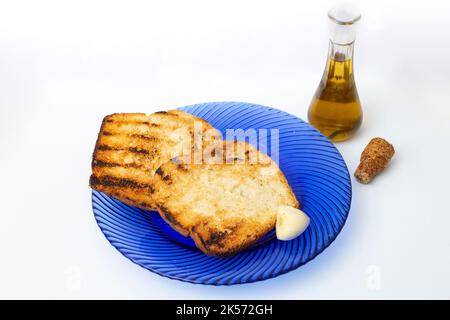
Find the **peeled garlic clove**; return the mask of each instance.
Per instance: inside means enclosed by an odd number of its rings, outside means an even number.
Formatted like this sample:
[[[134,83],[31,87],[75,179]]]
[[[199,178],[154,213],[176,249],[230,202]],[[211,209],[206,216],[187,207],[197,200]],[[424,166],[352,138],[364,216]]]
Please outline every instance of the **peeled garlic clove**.
[[[309,225],[310,221],[309,217],[302,211],[293,207],[283,205],[278,208],[278,211],[276,225],[276,235],[279,240],[285,241],[294,239],[304,232]]]

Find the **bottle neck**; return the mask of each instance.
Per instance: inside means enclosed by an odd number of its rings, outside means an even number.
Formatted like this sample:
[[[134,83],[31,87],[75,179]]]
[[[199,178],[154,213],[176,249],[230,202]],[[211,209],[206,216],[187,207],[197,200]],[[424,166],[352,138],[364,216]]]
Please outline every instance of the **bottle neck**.
[[[349,43],[344,45],[335,43],[334,42],[330,40],[328,54],[328,60],[333,59],[333,60],[341,62],[354,59],[353,58],[354,44],[354,42]]]
[[[327,82],[331,82],[335,84],[344,84],[348,85],[353,83],[353,53],[354,43],[343,45],[337,44],[331,41],[330,42],[328,56],[326,67],[324,74],[324,80]]]

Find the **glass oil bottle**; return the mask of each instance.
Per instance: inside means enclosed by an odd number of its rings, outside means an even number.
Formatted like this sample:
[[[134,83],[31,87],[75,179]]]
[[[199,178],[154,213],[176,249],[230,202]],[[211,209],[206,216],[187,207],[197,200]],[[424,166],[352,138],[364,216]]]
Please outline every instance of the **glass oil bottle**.
[[[327,62],[323,76],[310,105],[308,113],[309,122],[331,140],[335,142],[347,140],[352,137],[362,124],[362,110],[354,78],[353,61],[353,54],[355,35],[355,24],[361,18],[360,14],[351,8],[342,7],[333,9],[328,13],[331,28],[329,48]]]

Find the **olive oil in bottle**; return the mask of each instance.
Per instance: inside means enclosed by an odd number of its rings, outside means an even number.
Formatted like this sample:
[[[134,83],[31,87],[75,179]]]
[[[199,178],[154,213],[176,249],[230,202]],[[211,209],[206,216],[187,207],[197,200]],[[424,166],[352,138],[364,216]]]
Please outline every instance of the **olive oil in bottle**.
[[[331,32],[328,56],[325,70],[323,76],[310,105],[308,113],[309,122],[331,140],[335,142],[347,140],[352,137],[359,128],[362,122],[362,110],[354,78],[353,67],[353,53],[355,34],[354,25],[359,19],[361,15],[343,8],[334,9],[329,12],[329,17],[331,21]]]

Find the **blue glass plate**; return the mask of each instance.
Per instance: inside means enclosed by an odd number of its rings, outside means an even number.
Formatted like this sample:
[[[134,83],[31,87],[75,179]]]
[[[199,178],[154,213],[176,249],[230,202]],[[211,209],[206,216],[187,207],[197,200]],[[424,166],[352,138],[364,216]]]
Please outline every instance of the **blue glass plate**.
[[[170,278],[195,283],[214,285],[229,285],[253,282],[275,277],[295,269],[311,260],[328,247],[340,232],[346,220],[350,208],[351,198],[351,182],[346,164],[333,144],[319,132],[308,124],[294,116],[276,109],[253,104],[234,102],[220,102],[192,105],[181,109],[206,120],[225,133],[225,129],[279,129],[279,165],[300,203],[300,207],[311,219],[310,226],[301,236],[291,241],[278,241],[271,232],[255,246],[234,256],[223,259],[207,256],[195,248],[191,239],[179,235],[169,227],[160,217],[158,213],[146,211],[128,206],[99,192],[93,191],[92,200],[94,214],[100,228],[112,245],[130,260],[151,271]]]

